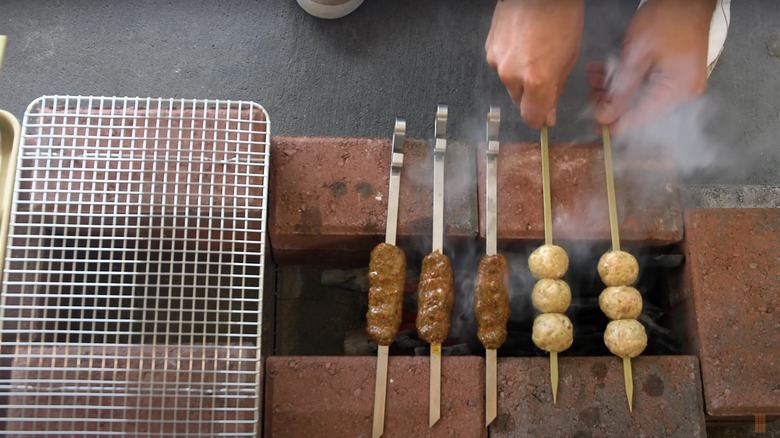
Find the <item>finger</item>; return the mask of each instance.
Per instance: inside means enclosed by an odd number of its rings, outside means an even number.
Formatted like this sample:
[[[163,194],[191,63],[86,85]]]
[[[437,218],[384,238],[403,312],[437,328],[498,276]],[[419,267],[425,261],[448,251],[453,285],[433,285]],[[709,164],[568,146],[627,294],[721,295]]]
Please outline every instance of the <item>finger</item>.
[[[684,99],[679,96],[684,94],[664,84],[655,82],[657,83],[650,83],[640,97],[636,105],[626,111],[613,125],[611,130],[615,133],[626,132],[633,130],[650,122],[656,119],[670,109],[680,104]]]
[[[488,64],[491,68],[497,68],[497,63],[493,54],[489,49],[486,53],[486,60]]]
[[[495,49],[493,48],[493,44],[497,27],[502,2],[498,2],[495,9],[491,22],[491,26],[487,37],[485,43],[486,60],[491,67],[496,68],[497,66],[497,62],[495,59]]]
[[[606,96],[606,91],[602,89],[595,89],[588,92],[587,99],[590,104],[595,107],[599,105]]]
[[[509,95],[513,102],[519,107],[520,107],[522,101],[523,93],[523,86],[519,82],[514,85],[506,87]]]
[[[606,75],[602,73],[591,73],[589,72],[586,79],[587,84],[592,88],[604,88],[604,84],[606,77]]]
[[[638,93],[643,82],[647,76],[651,66],[648,56],[644,56],[636,51],[632,51],[628,46],[624,52],[626,54],[622,59],[609,85],[609,92],[607,98],[603,100],[597,109],[595,114],[597,122],[608,125],[613,123],[626,109]]]
[[[591,62],[587,64],[586,63],[585,69],[586,73],[595,73],[606,74],[606,67],[604,63],[602,62]]]
[[[545,125],[550,126],[555,126],[557,119],[557,112],[556,108],[554,108],[548,112],[547,117],[546,115]]]
[[[544,84],[539,86],[526,87],[523,93],[522,99],[520,103],[521,115],[528,126],[534,129],[540,129],[547,120],[547,116],[555,107],[555,103],[558,97],[554,86]]]

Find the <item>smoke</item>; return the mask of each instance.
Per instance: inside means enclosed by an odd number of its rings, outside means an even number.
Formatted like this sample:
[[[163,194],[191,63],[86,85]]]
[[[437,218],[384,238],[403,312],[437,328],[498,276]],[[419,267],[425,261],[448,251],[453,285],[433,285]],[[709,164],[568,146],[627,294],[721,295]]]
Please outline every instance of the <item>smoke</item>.
[[[457,292],[452,313],[452,325],[449,337],[469,344],[472,352],[478,354],[482,346],[477,337],[477,324],[474,311],[474,289],[480,260],[485,254],[483,245],[475,243],[463,245],[453,248],[451,261],[453,266],[455,288]],[[509,326],[530,326],[533,316],[530,296],[535,280],[528,269],[527,259],[528,253],[523,251],[498,251],[507,258],[509,269],[508,291],[509,295],[511,312]]]
[[[737,128],[722,99],[716,93],[710,93],[691,100],[672,109],[667,113],[627,132],[615,136],[614,143],[616,149],[623,154],[625,159],[630,159],[636,155],[657,151],[665,152],[674,163],[682,180],[687,180],[705,173],[713,174],[725,172],[736,177],[744,176],[750,169],[750,163],[737,158]]]
[[[652,65],[649,71],[641,70],[648,67],[637,64],[623,63],[615,56],[609,56],[604,63],[606,76],[604,80],[607,97],[624,94],[630,87],[631,78],[647,75],[629,106],[622,116],[631,125],[614,136],[613,142],[616,152],[623,154],[625,159],[631,159],[648,153],[663,152],[675,163],[678,173],[683,180],[694,178],[704,173],[717,174],[725,172],[736,177],[744,176],[750,167],[746,161],[741,162],[735,152],[738,133],[734,115],[717,91],[710,91],[698,96],[678,84],[696,84],[701,70],[694,68],[692,63],[700,61],[692,55],[684,55],[674,60],[666,62],[656,70]],[[652,54],[651,41],[639,38],[631,42],[632,52]],[[581,113],[581,118],[593,118],[593,110],[589,107]]]

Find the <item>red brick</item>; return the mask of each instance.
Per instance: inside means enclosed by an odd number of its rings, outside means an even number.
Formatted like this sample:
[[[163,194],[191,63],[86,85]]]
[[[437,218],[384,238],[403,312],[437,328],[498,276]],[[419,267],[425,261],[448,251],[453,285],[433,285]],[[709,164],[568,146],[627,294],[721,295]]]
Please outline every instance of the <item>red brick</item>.
[[[271,147],[269,229],[274,256],[277,262],[298,262],[305,258],[316,261],[357,257],[366,263],[369,250],[385,238],[391,143],[390,139],[302,137],[273,137]],[[424,140],[407,139],[404,146],[405,155],[401,181],[398,226],[399,244],[404,245],[430,236],[432,224],[432,144]],[[459,142],[448,142],[445,176],[447,183],[445,210],[445,234],[452,237],[473,237],[477,234],[476,187],[473,178],[474,148],[470,145]]]
[[[692,319],[690,329],[691,342],[700,357],[702,373],[706,412],[715,420],[764,414],[771,416],[780,415],[780,281],[780,209],[694,209],[685,211],[685,278],[682,296],[687,303]]]
[[[318,436],[371,436],[372,426],[376,357],[289,357],[277,356],[268,358],[266,364],[266,395],[265,436],[276,438]],[[432,428],[428,428],[429,357],[397,357],[393,356],[389,360],[388,386],[384,437],[485,437],[484,416],[484,361],[478,357],[442,357],[442,399],[441,420]]]
[[[673,163],[658,154],[646,156],[632,156],[630,160],[624,160],[619,152],[615,150],[613,159],[621,241],[653,245],[663,245],[680,241],[683,236],[681,204]],[[564,239],[592,240],[608,240],[610,235],[602,146],[592,144],[552,144],[550,148],[551,199],[554,237]],[[501,143],[498,162],[498,237],[505,243],[515,240],[542,240],[544,236],[541,159],[539,143]],[[479,211],[484,211],[485,176],[485,143],[478,146]],[[484,216],[480,215],[480,234],[484,237]]]
[[[550,384],[549,359],[545,357],[529,358],[500,358],[498,366],[499,397],[498,402],[498,415],[490,427],[490,438],[513,437],[621,437],[637,436],[706,437],[698,363],[694,356],[641,356],[632,360],[634,391],[633,412],[629,412],[624,387],[622,360],[616,357],[559,357],[559,383],[557,404],[553,402]]]
[[[61,345],[53,347],[36,346],[17,351],[10,379],[18,388],[9,398],[7,431],[111,432],[122,432],[130,436],[137,433],[186,435],[191,434],[252,434],[260,420],[256,410],[257,400],[250,391],[256,388],[256,360],[252,351],[224,346],[187,347],[183,346],[131,347],[109,345],[88,347]]]

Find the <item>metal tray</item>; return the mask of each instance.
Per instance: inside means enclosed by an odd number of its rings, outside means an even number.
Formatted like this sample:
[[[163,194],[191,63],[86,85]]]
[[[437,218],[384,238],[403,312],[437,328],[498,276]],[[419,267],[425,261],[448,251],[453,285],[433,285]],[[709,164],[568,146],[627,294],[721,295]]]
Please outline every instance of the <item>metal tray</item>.
[[[13,194],[0,313],[0,333],[4,333],[0,355],[0,435],[71,436],[258,436],[260,413],[262,297],[265,247],[267,181],[270,136],[267,112],[254,102],[116,97],[46,96],[31,103],[24,115]]]

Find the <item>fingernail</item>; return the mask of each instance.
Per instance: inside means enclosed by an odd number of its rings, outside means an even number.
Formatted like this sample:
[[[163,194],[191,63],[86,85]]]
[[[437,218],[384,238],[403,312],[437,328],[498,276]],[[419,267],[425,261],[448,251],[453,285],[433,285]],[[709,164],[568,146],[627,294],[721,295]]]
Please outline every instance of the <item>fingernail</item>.
[[[547,115],[546,120],[546,124],[549,126],[555,126],[556,122],[557,113],[556,109],[552,109]]]
[[[614,107],[610,104],[601,104],[597,109],[595,115],[596,120],[600,123],[604,124],[608,124],[614,121],[616,117]]]

